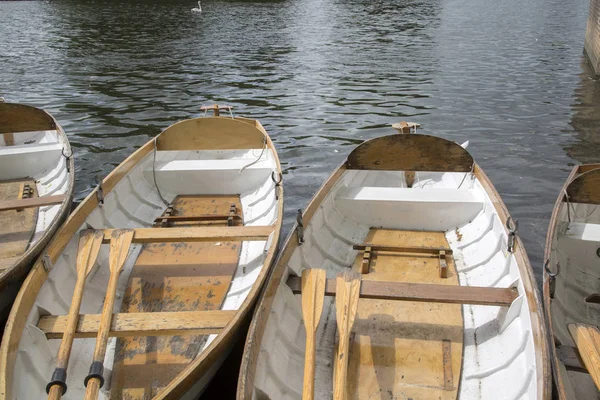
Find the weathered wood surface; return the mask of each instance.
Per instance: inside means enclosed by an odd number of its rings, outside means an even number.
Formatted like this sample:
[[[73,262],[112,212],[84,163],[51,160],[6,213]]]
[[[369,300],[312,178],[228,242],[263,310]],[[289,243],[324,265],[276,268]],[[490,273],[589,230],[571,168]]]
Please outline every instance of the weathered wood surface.
[[[324,301],[324,293],[326,277],[326,271],[323,269],[304,269],[302,273],[302,313],[306,334],[305,358],[303,382],[304,382],[302,400],[312,400],[314,397],[314,392],[316,353],[316,340],[315,336],[321,317]]]
[[[361,285],[360,298],[369,299],[422,302],[454,304],[467,304],[493,306],[509,306],[517,298],[518,294],[516,290],[508,288],[497,288],[462,286],[450,286],[437,284],[397,282],[371,281],[363,281]],[[300,278],[295,276],[289,276],[287,284],[295,294],[301,294]],[[336,280],[327,278],[325,289],[325,296],[336,296]],[[432,258],[436,263],[439,267],[438,258]]]
[[[52,205],[61,204],[64,200],[66,196],[61,194],[62,195],[57,195],[37,197],[28,198],[24,199],[20,199],[8,200],[0,201],[0,212],[4,211],[31,208]],[[33,187],[35,187],[35,183],[33,183]]]
[[[349,357],[348,378],[348,399],[359,400],[384,397],[391,393],[399,399],[456,399],[461,375],[463,335],[462,305],[409,301],[394,301],[383,299],[366,299],[360,298]],[[371,272],[363,277],[361,288],[382,282],[394,282],[405,284],[419,285],[423,287],[436,286],[438,291],[448,288],[461,289],[452,256],[448,256],[448,278],[439,278],[439,262],[437,257],[410,256],[381,253],[372,254]],[[426,232],[371,229],[367,238],[367,242],[379,245],[394,245],[410,247],[449,247],[443,232]],[[361,257],[356,257],[353,268],[360,268]]]
[[[371,251],[391,252],[404,253],[411,253],[432,254],[436,255],[443,251],[444,251],[449,255],[453,254],[451,249],[442,247],[438,248],[430,247],[412,247],[390,246],[375,245],[370,243],[359,245],[354,245],[353,248],[355,250],[365,250],[368,246]]]
[[[458,144],[441,138],[424,135],[412,134],[408,135],[393,135],[381,137],[367,141],[352,151],[348,157],[346,164],[346,169],[373,170],[427,171],[440,172],[468,172],[472,170],[474,162],[470,154]]]
[[[60,369],[66,373],[70,357],[73,341],[76,336],[76,331],[79,318],[79,311],[83,297],[86,280],[94,267],[102,242],[102,232],[90,230],[82,230],[80,236],[76,264],[77,277],[69,311],[67,316],[62,317],[63,321],[61,335],[62,340],[59,349],[57,359],[55,372],[60,376]],[[64,393],[60,383],[49,387],[48,399],[60,399]],[[61,383],[66,385],[66,381]]]
[[[110,242],[109,263],[109,268],[110,272],[108,284],[96,339],[96,343],[92,363],[90,370],[90,374],[95,363],[103,364],[106,352],[108,339],[113,315],[114,302],[115,302],[119,275],[122,270],[128,255],[132,241],[134,232],[130,229],[116,229],[112,231]],[[86,389],[85,400],[94,400],[98,398],[99,392],[103,382],[97,377],[93,377],[86,381]]]
[[[600,204],[600,169],[593,169],[580,175],[570,182],[566,190],[567,191],[568,201],[573,203],[577,203]]]
[[[38,209],[26,209],[18,211],[15,209],[0,209],[0,271],[11,267],[25,253],[34,234],[37,220],[38,213]],[[28,183],[34,191],[32,201],[37,200],[37,192],[34,179],[19,180],[0,182],[0,207],[4,203],[22,202],[27,200],[18,200],[23,186]]]
[[[157,146],[158,150],[211,150],[234,149],[259,149],[265,147],[266,143],[266,137],[260,130],[251,124],[226,117],[208,117],[185,120],[175,124],[166,129],[157,139]],[[220,132],[216,136],[214,132]]]
[[[187,335],[205,335],[219,333],[232,319],[237,311],[220,311],[192,311],[170,312],[155,312],[119,313],[113,314],[109,333],[109,337],[133,337]],[[64,337],[68,324],[68,316],[43,316],[36,326],[44,333],[48,339],[59,339]],[[78,320],[74,334],[74,338],[91,338],[95,337],[99,329],[101,314],[80,314]]]
[[[10,133],[36,131],[51,130],[56,129],[56,124],[54,120],[49,114],[42,110],[34,107],[19,104],[9,103],[0,103],[0,133]]]
[[[274,230],[274,226],[239,226],[235,227],[219,226],[203,226],[199,227],[183,227],[161,228],[142,228],[134,229],[133,243],[163,243],[186,242],[209,242],[232,241],[262,241],[267,240],[269,236]],[[105,243],[109,242],[113,229],[104,229]]]
[[[170,314],[169,319],[178,314],[193,313],[200,314],[196,321],[188,320],[189,332],[158,332],[154,335],[143,334],[138,337],[118,339],[110,398],[148,399],[155,396],[195,359],[207,339],[207,334],[220,333],[235,316],[237,311],[219,312],[238,266],[241,241],[207,242],[191,242],[181,241],[170,243],[149,243],[144,245],[132,271],[121,309],[122,313],[147,313],[153,313],[159,318],[163,315]],[[186,216],[213,214],[218,215],[226,214],[232,204],[242,211],[239,196],[179,196],[172,202],[175,215]],[[242,227],[225,227],[226,221],[180,221],[172,228],[151,228],[155,230],[180,230],[182,225],[197,229],[238,229]],[[144,366],[144,375],[139,374],[139,367]],[[210,315],[220,316],[220,321]]]
[[[347,398],[348,376],[348,369],[350,346],[350,336],[356,316],[358,305],[361,282],[361,274],[353,271],[347,271],[338,275],[336,279],[337,292],[336,297],[336,319],[338,335],[339,335],[338,346],[334,359],[334,379],[333,377],[334,400],[344,400]]]
[[[568,329],[574,341],[585,366],[596,386],[600,391],[600,332],[596,326],[593,326],[581,324],[569,324]]]

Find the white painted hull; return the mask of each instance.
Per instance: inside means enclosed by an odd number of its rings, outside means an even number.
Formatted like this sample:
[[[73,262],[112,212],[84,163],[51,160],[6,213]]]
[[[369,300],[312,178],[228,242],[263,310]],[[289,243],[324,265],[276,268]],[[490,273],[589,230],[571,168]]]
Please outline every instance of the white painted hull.
[[[543,321],[530,266],[518,238],[515,253],[507,252],[508,238],[504,220],[508,214],[484,174],[476,165],[474,173],[440,172],[416,172],[413,187],[408,189],[403,171],[372,171],[346,169],[342,165],[319,191],[304,214],[304,244],[296,246],[298,231],[292,232],[282,251],[271,280],[267,286],[249,332],[239,383],[238,399],[302,399],[305,354],[305,336],[300,299],[286,284],[289,276],[300,276],[303,268],[324,268],[329,279],[352,266],[358,253],[352,246],[364,242],[372,227],[400,230],[443,231],[452,250],[460,285],[494,288],[516,287],[519,295],[509,308],[464,304],[462,310],[464,318],[463,356],[458,397],[464,399],[546,399],[549,395],[548,363]],[[315,399],[330,399],[333,387],[333,349],[336,338],[335,299],[327,297],[317,333]],[[381,398],[402,398],[402,386],[381,386]],[[357,395],[350,393],[348,398],[355,399]]]
[[[76,277],[75,268],[79,231],[83,229],[134,228],[151,227],[154,220],[166,209],[161,197],[170,203],[178,194],[211,195],[239,193],[244,215],[244,226],[275,226],[267,241],[243,241],[236,270],[220,310],[238,310],[237,316],[220,333],[209,335],[195,359],[160,396],[175,398],[192,398],[202,392],[230,350],[239,328],[251,310],[270,266],[279,235],[282,208],[281,187],[276,186],[270,175],[280,173],[279,161],[270,140],[265,135],[264,148],[237,150],[224,149],[208,150],[158,150],[155,155],[152,141],[134,154],[105,179],[103,185],[103,205],[97,205],[97,188],[88,196],[68,220],[59,235],[71,235],[64,245],[52,242],[49,252],[55,253],[53,269],[47,274],[38,263],[25,283],[13,310],[3,342],[0,365],[5,368],[1,373],[0,399],[43,398],[46,394],[46,385],[54,369],[60,340],[49,340],[36,325],[42,315],[64,315],[68,313]],[[96,341],[92,339],[75,339],[67,372],[68,391],[63,399],[82,399],[85,393],[84,379],[87,374]],[[108,246],[102,246],[95,269],[88,278],[80,314],[99,314],[102,308],[109,275],[108,262]],[[115,309],[119,311],[131,270],[141,249],[141,244],[133,244],[123,270],[120,276]],[[117,338],[110,338],[104,363],[106,383],[100,393],[100,399],[109,399]],[[220,119],[207,118],[199,122],[218,123]],[[26,321],[20,327],[19,315],[27,315]],[[14,353],[8,346],[10,341],[19,349]],[[232,179],[220,179],[224,175],[230,174]],[[219,131],[211,133],[219,136]]]

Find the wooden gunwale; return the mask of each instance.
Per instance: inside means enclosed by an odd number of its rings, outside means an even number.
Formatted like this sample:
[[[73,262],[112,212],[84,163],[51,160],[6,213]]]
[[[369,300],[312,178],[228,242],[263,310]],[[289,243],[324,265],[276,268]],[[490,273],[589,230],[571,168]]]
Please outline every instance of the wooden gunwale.
[[[297,224],[295,224],[285,241],[257,306],[247,335],[238,382],[236,399],[241,400],[252,398],[256,371],[256,363],[267,322],[274,298],[279,286],[286,283],[282,280],[287,270],[286,266],[294,251],[298,245]],[[549,399],[551,395],[551,375],[548,357],[548,343],[546,339],[546,328],[543,316],[542,304],[536,287],[531,265],[523,247],[521,239],[517,236],[515,242],[514,254],[518,264],[521,277],[527,296],[532,324],[533,336],[535,348],[542,351],[535,351],[537,374],[537,385],[540,398]],[[346,171],[347,160],[344,160],[341,164],[329,177],[312,198],[302,215],[303,225],[307,226],[329,192]],[[478,164],[473,163],[473,173],[478,179],[493,204],[500,219],[504,222],[510,216],[509,212],[492,183]]]
[[[543,270],[543,283],[542,287],[543,293],[543,301],[547,327],[550,358],[552,369],[552,373],[556,387],[559,400],[567,400],[567,396],[562,377],[559,371],[559,362],[557,350],[557,344],[554,340],[554,335],[553,322],[551,310],[550,283],[550,277],[544,267]],[[564,203],[566,191],[569,185],[574,179],[582,174],[598,168],[600,168],[600,164],[587,164],[583,165],[578,165],[574,166],[559,193],[553,209],[546,238],[544,256],[544,266],[549,262],[551,254],[551,250],[552,240],[554,236],[560,210]]]
[[[278,212],[270,247],[265,258],[264,265],[249,294],[240,307],[236,316],[221,332],[194,362],[189,365],[166,387],[155,397],[158,399],[178,399],[202,376],[221,355],[221,352],[230,349],[236,338],[234,334],[247,319],[258,294],[264,284],[277,248],[282,223],[283,209],[283,186],[279,184],[277,196]],[[13,368],[22,332],[39,290],[47,278],[48,274],[43,265],[40,257],[25,280],[12,308],[5,330],[0,348],[0,400],[12,397]],[[52,263],[56,261],[70,240],[94,209],[98,206],[97,187],[95,187],[67,219],[54,236],[45,252]],[[105,197],[144,157],[151,153],[154,147],[154,139],[151,139],[127,158],[104,178],[101,186]],[[280,162],[275,147],[267,133],[259,121],[240,118],[241,122],[252,124],[265,135],[268,147],[272,152],[277,170],[281,174]],[[228,117],[207,117],[211,118],[230,118]],[[71,158],[71,171],[74,169]],[[73,192],[71,184],[69,195]]]

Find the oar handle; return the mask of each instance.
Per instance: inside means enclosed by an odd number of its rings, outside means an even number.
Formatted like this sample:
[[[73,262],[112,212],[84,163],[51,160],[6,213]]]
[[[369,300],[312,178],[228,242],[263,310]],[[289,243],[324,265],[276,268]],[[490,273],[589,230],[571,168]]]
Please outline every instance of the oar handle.
[[[304,365],[304,378],[303,391],[302,400],[313,400],[314,398],[315,365],[313,356],[312,362],[306,361]],[[316,352],[316,348],[315,333],[307,330],[306,345],[306,355],[314,355]]]

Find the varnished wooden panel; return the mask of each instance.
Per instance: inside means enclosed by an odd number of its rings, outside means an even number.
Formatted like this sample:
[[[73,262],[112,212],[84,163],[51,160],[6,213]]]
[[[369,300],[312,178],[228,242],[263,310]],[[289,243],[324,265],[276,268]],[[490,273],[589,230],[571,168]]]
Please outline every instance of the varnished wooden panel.
[[[171,126],[161,133],[157,139],[157,146],[158,150],[211,150],[234,149],[257,149],[265,147],[266,141],[266,137],[258,128],[244,121],[240,121],[226,117],[209,117],[205,118],[190,119],[182,121]],[[220,132],[216,136],[214,132]]]
[[[56,124],[52,117],[44,111],[34,107],[18,104],[0,102],[0,134],[5,133],[10,133],[34,131],[51,130],[56,129]]]
[[[354,338],[351,344],[348,377],[348,399],[456,399],[462,362],[463,322],[461,306],[456,304],[447,304],[368,299],[360,299],[353,331]],[[448,278],[439,278],[439,259],[423,255],[408,255],[376,252],[372,254],[371,271],[363,276],[363,284],[372,281],[392,281],[410,283],[423,283],[458,286],[458,278],[452,257],[448,256]],[[368,243],[389,246],[424,247],[448,247],[444,232],[421,232],[372,229],[367,238]],[[359,253],[355,261],[354,269],[359,271],[363,255]]]
[[[170,243],[149,243],[144,246],[136,262],[131,275],[121,311],[134,313],[220,310],[239,261],[240,242],[195,243],[191,242]],[[111,399],[149,399],[153,397],[185,368],[197,355],[208,336],[191,334],[181,335],[137,337],[118,339],[111,391]],[[234,203],[241,214],[239,196],[180,196],[174,202],[175,215],[226,214]],[[176,226],[223,225],[223,222],[178,222]],[[144,374],[139,373],[140,366],[144,366]],[[163,229],[179,229],[175,227]]]
[[[20,211],[14,210],[8,210],[0,211],[0,271],[10,267],[24,254],[34,233],[37,220],[38,212],[38,208],[27,208]],[[0,204],[6,202],[18,200],[24,184],[28,184],[33,190],[33,194],[32,198],[37,198],[37,193],[34,180],[30,179],[0,182]]]
[[[567,188],[567,192],[570,202],[577,203],[600,204],[600,169],[594,169],[580,175],[569,184]]]
[[[474,162],[472,156],[458,144],[441,138],[425,135],[396,135],[398,134],[376,138],[365,142],[353,150],[348,157],[346,164],[346,169],[373,170],[426,171],[441,172],[470,172]]]

